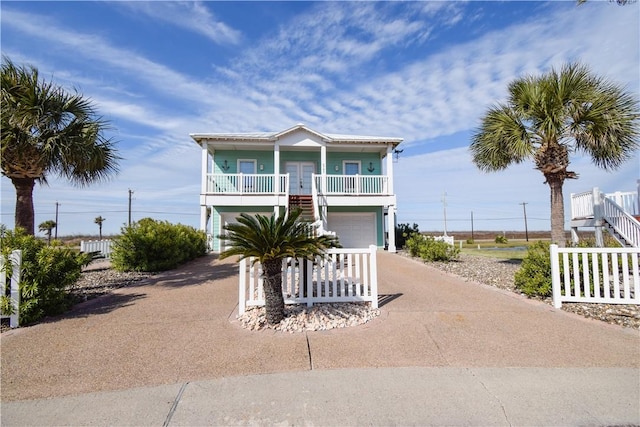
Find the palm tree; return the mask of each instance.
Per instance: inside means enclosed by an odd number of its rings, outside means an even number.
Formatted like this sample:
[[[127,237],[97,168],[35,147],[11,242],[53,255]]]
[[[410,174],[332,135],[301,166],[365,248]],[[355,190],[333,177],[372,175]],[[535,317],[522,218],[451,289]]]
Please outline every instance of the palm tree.
[[[57,227],[57,225],[55,221],[51,220],[47,220],[39,224],[39,231],[44,232],[46,233],[48,240],[48,244],[51,244],[51,241],[52,229]]]
[[[99,239],[102,240],[102,225],[103,223],[106,219],[100,216],[97,216],[94,221],[99,227]]]
[[[509,85],[507,102],[490,107],[473,137],[470,147],[475,165],[483,171],[497,171],[505,169],[510,165],[532,159],[550,187],[551,213],[551,240],[560,245],[565,244],[564,223],[563,183],[567,179],[574,179],[578,177],[576,173],[568,170],[570,153],[583,153],[590,156],[595,165],[606,170],[615,170],[631,157],[639,147],[638,138],[640,131],[638,101],[619,86],[592,74],[586,66],[579,64],[567,64],[558,73],[554,69],[538,77],[530,76],[517,79]]]
[[[301,210],[292,211],[289,216],[284,215],[268,217],[259,214],[254,216],[243,213],[237,218],[238,224],[228,224],[223,227],[226,232],[218,237],[232,246],[220,254],[221,259],[240,254],[240,259],[254,257],[254,263],[259,262],[262,266],[264,278],[265,306],[267,323],[274,326],[284,319],[284,300],[282,290],[282,268],[283,260],[289,257],[308,259],[312,260],[325,253],[328,248],[337,246],[337,240],[333,237],[328,236],[312,237],[309,232],[309,223],[300,220]]]
[[[76,92],[71,94],[53,83],[40,80],[38,70],[32,66],[16,66],[8,57],[3,57],[1,72],[1,170],[12,182],[16,190],[15,227],[23,227],[28,234],[34,235],[33,190],[36,182],[46,185],[49,174],[55,174],[68,178],[72,183],[82,186],[104,179],[117,172],[119,159],[113,141],[103,135],[108,124],[96,115],[92,102]]]

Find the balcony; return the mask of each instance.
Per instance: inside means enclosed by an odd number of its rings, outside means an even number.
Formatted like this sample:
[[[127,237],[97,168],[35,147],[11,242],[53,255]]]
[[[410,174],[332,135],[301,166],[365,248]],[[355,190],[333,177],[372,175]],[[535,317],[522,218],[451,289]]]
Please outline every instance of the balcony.
[[[288,191],[288,182],[289,178],[288,174],[279,175],[279,185],[276,185],[276,176],[272,174],[207,174],[206,189],[206,194],[250,195],[286,195]]]
[[[379,196],[392,195],[389,191],[388,181],[389,182],[388,176],[376,175],[327,175],[323,176],[314,174],[314,182],[319,195],[330,196]]]

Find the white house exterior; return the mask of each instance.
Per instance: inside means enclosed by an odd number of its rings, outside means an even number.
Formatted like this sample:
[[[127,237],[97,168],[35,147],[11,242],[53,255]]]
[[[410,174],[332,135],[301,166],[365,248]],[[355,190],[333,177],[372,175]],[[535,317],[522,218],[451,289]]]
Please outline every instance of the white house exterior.
[[[223,225],[234,222],[239,213],[271,215],[283,213],[294,207],[302,207],[307,218],[317,224],[320,233],[336,233],[343,247],[367,247],[372,244],[395,252],[396,197],[393,184],[393,150],[402,142],[402,138],[327,134],[320,133],[302,124],[279,132],[249,133],[196,133],[189,135],[202,147],[202,176],[200,200],[201,210],[201,229],[208,232],[211,251],[218,252],[225,249],[217,236],[223,232]]]

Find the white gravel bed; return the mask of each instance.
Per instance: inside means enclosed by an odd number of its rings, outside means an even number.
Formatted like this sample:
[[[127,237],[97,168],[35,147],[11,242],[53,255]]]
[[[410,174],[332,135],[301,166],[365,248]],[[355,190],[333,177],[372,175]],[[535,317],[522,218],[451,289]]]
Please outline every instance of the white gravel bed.
[[[285,319],[277,325],[271,326],[267,324],[264,307],[251,307],[243,315],[237,316],[243,328],[251,330],[273,329],[279,331],[292,333],[310,331],[318,331],[355,326],[363,324],[377,317],[380,313],[379,309],[372,308],[370,303],[333,303],[319,304],[309,307],[301,305],[285,306]]]

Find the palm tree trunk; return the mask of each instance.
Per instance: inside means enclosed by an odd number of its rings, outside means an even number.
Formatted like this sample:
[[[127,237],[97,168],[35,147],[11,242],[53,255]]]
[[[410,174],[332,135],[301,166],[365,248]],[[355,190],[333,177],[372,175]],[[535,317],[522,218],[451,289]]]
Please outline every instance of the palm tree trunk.
[[[549,175],[545,175],[550,188],[551,201],[551,239],[552,243],[556,244],[560,247],[564,247],[566,240],[564,225],[564,212],[563,189],[563,181],[562,177]]]
[[[271,325],[278,325],[284,318],[284,299],[282,291],[282,260],[272,260],[263,262],[264,284],[266,320]]]
[[[33,191],[35,184],[35,180],[32,178],[10,178],[16,190],[15,224],[15,228],[22,227],[28,235],[34,235],[34,216],[33,195]]]

